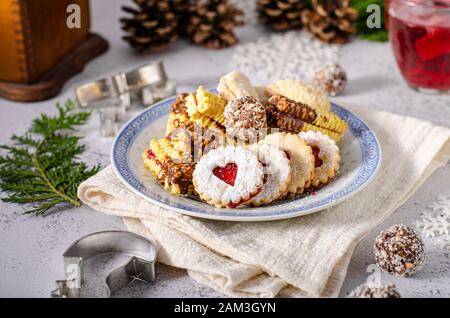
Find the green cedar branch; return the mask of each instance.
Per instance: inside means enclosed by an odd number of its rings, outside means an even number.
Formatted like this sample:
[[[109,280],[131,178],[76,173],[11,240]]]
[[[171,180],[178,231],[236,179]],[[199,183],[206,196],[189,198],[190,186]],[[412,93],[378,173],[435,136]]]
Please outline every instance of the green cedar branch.
[[[80,144],[80,137],[71,134],[80,126],[86,123],[90,116],[90,112],[72,112],[75,104],[69,99],[63,106],[57,103],[57,113],[54,117],[43,114],[33,121],[31,128],[23,135],[12,135],[11,140],[11,145],[0,145],[0,189],[8,195],[1,200],[7,202],[32,205],[25,213],[42,214],[60,205],[80,206],[81,202],[77,196],[77,190],[80,183],[97,173],[102,168],[98,165],[90,168],[78,158],[85,150],[85,146]]]

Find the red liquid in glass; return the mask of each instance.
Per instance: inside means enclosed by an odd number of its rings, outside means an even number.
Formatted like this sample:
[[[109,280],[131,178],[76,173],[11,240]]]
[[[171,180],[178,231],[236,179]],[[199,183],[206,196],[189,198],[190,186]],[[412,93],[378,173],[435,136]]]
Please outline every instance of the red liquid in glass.
[[[412,19],[401,19],[396,16],[391,14],[389,24],[389,34],[395,56],[400,69],[404,77],[412,87],[419,88],[424,88],[445,91],[450,90],[450,25],[446,21],[441,25],[435,26],[431,22],[420,24]]]

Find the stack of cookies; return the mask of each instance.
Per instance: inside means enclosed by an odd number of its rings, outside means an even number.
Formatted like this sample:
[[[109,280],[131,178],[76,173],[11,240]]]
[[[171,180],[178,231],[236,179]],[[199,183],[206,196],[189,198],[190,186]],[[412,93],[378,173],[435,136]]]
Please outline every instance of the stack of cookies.
[[[149,149],[143,153],[144,164],[164,187],[176,195],[194,195],[211,205],[231,208],[266,205],[280,199],[313,191],[328,184],[337,174],[341,160],[339,148],[336,143],[340,140],[348,127],[347,123],[330,111],[330,102],[326,94],[310,84],[297,81],[280,81],[266,87],[253,87],[248,78],[241,73],[232,72],[221,78],[218,88],[219,94],[211,93],[200,86],[195,93],[179,95],[173,105],[168,119],[165,138],[151,140]],[[204,130],[213,130],[215,137],[210,140]],[[239,146],[235,139],[240,140]]]
[[[195,165],[194,160],[195,154],[194,150],[195,130],[197,126],[200,131],[208,129],[218,135],[223,135],[224,131],[223,123],[224,121],[223,114],[227,101],[217,95],[204,90],[203,87],[199,87],[196,93],[178,95],[176,100],[173,104],[168,119],[165,133],[167,137],[160,139],[155,139],[151,140],[149,150],[146,150],[142,155],[145,167],[151,172],[160,183],[174,195],[194,195],[195,191],[192,182],[192,176]],[[200,153],[209,144],[209,140],[200,136]]]
[[[173,142],[165,138],[161,139],[153,139],[150,144],[150,149],[145,151],[143,155],[144,166],[151,172],[160,183],[174,195],[194,195],[195,191],[192,185],[192,176],[195,166],[195,164],[190,160],[186,160],[184,157],[186,153],[176,150]]]
[[[335,141],[320,132],[309,131],[296,134],[281,132],[273,133],[266,136],[265,139],[245,147],[226,146],[214,149],[200,159],[195,168],[193,175],[194,188],[201,199],[212,205],[219,207],[261,206],[286,197],[292,197],[325,186],[335,177],[338,171],[341,158]]]

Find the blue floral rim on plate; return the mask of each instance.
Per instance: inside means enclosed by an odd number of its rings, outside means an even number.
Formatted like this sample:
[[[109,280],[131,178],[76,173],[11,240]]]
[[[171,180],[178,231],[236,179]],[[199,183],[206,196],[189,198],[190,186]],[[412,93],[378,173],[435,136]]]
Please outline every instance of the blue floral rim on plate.
[[[353,180],[338,191],[331,193],[320,200],[311,202],[294,199],[290,202],[249,209],[217,209],[206,204],[201,207],[187,205],[182,202],[173,202],[171,193],[166,192],[162,195],[150,191],[138,178],[132,170],[129,161],[129,153],[135,140],[148,126],[169,113],[175,96],[146,109],[128,122],[119,133],[114,141],[111,153],[111,161],[115,172],[119,179],[132,191],[141,197],[171,210],[190,215],[210,219],[254,221],[288,218],[311,213],[327,208],[340,202],[364,188],[375,176],[381,163],[381,148],[377,137],[365,122],[349,111],[342,107],[332,103],[330,110],[347,122],[351,133],[360,144],[362,155],[362,165]]]

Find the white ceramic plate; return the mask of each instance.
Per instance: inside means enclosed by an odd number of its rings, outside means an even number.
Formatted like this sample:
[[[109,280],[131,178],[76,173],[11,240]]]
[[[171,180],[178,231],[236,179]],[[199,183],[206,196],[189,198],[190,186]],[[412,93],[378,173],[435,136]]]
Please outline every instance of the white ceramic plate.
[[[340,106],[332,104],[331,110],[349,123],[349,129],[339,144],[342,158],[340,171],[334,181],[314,194],[287,200],[280,201],[268,206],[253,208],[231,209],[220,209],[186,197],[178,197],[163,189],[160,185],[144,167],[141,157],[142,153],[147,149],[151,139],[164,137],[165,128],[167,117],[175,98],[173,97],[154,105],[136,116],[125,125],[116,137],[112,148],[111,159],[114,170],[117,176],[125,186],[144,199],[171,210],[184,214],[196,217],[211,219],[233,221],[265,221],[295,217],[308,214],[326,209],[347,199],[367,186],[374,178],[381,163],[381,148],[373,131],[358,117]]]

